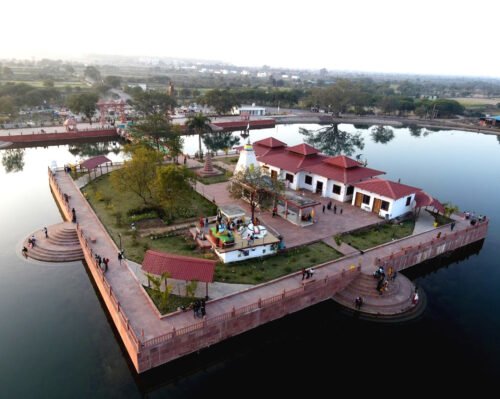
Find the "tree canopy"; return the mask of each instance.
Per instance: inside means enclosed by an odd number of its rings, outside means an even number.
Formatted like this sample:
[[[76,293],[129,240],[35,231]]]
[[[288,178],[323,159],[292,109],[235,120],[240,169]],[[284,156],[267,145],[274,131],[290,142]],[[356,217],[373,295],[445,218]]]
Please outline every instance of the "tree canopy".
[[[197,134],[199,141],[199,150],[198,155],[201,160],[203,156],[201,145],[201,137],[203,134],[211,132],[212,130],[210,126],[211,119],[206,116],[202,113],[197,113],[189,116],[185,124],[188,133],[193,134]]]
[[[213,152],[217,152],[218,150],[222,150],[226,152],[234,146],[240,144],[240,138],[236,136],[233,136],[231,132],[218,132],[214,133],[208,133],[203,136],[203,141],[206,147]]]
[[[139,146],[134,148],[128,148],[132,155],[131,159],[124,162],[124,166],[111,174],[111,181],[115,189],[132,192],[141,198],[146,205],[150,205],[154,204],[153,189],[156,176],[156,170],[162,161],[162,156],[159,152],[144,146]]]
[[[167,114],[171,108],[175,107],[176,103],[175,99],[169,96],[168,94],[157,91],[146,91],[138,90],[133,93],[133,99],[131,102],[133,106],[136,111],[143,114],[147,116],[154,114]]]
[[[67,104],[71,111],[76,114],[83,113],[90,122],[96,111],[97,104],[98,98],[97,94],[93,93],[82,93],[72,95],[68,100]]]
[[[351,157],[357,149],[362,150],[364,147],[364,140],[360,133],[350,133],[338,129],[338,124],[332,124],[332,125],[315,130],[310,130],[303,128],[299,128],[299,133],[304,134],[306,142],[327,155],[333,156],[343,154]]]
[[[181,131],[180,126],[173,125],[170,120],[165,114],[159,113],[154,113],[148,115],[142,120],[133,126],[131,130],[132,135],[142,140],[146,138],[151,138],[154,142],[158,151],[160,148],[160,144],[162,144],[171,150],[178,153],[182,148],[183,140],[181,136]],[[177,154],[168,154],[174,156]]]
[[[244,199],[250,202],[252,222],[255,220],[255,210],[258,205],[262,209],[274,206],[278,197],[284,193],[284,182],[270,177],[262,168],[251,166],[244,171],[240,171],[234,175],[228,188],[231,197],[235,199]]]
[[[218,114],[224,114],[229,113],[234,106],[240,105],[237,100],[235,94],[228,90],[223,90],[215,89],[206,93],[203,98],[204,103],[208,105],[213,107]]]

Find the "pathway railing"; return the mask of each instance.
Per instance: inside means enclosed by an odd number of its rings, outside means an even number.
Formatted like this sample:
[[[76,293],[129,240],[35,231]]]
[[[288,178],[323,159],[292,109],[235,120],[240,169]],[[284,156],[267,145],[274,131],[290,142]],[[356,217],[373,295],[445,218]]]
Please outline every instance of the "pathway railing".
[[[223,313],[213,317],[208,317],[197,323],[176,330],[175,328],[171,331],[167,333],[142,342],[142,346],[146,348],[155,346],[169,341],[178,336],[202,330],[209,326],[220,324],[232,319],[240,318],[248,314],[266,307],[275,306],[282,303],[287,300],[297,297],[303,294],[306,289],[312,291],[331,282],[343,279],[349,274],[360,274],[360,267],[344,270],[332,276],[327,276],[323,278],[309,282],[291,290],[284,290],[278,294],[264,299],[260,298],[255,302],[238,308],[233,307],[231,311]]]
[[[110,284],[106,278],[104,273],[96,260],[89,263],[89,267],[95,267],[108,296],[116,312],[123,327],[128,333],[128,335],[135,346],[137,351],[139,351],[141,344],[139,339],[131,327],[129,318],[126,315]],[[53,184],[52,185],[55,189],[55,193],[59,198],[59,203],[64,207],[67,212],[68,217],[71,213],[69,205],[65,200],[64,195],[52,170],[49,167],[49,178]],[[77,223],[76,229],[84,254],[86,254],[88,259],[94,260],[94,253],[88,239],[84,234],[83,230]],[[65,169],[57,168],[56,171],[62,171]]]

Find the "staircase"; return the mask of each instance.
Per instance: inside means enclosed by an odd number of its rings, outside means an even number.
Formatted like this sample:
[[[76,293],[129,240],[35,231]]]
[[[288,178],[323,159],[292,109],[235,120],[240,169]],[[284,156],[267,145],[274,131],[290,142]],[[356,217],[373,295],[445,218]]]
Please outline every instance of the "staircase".
[[[358,278],[353,281],[343,290],[334,295],[332,299],[338,303],[350,309],[355,310],[355,298],[360,295],[363,299],[363,304],[359,312],[363,314],[387,318],[391,316],[401,318],[402,314],[414,313],[420,306],[413,305],[412,301],[414,290],[413,284],[405,276],[398,274],[397,278],[393,281],[389,281],[387,289],[382,295],[376,290],[377,284],[377,279],[370,274],[361,273]]]
[[[48,227],[48,238],[46,238],[43,231],[38,231],[34,233],[36,240],[36,245],[30,249],[27,238],[23,245],[28,249],[27,257],[41,261],[50,262],[66,262],[83,260],[84,256],[79,241],[76,230],[76,225],[70,222],[65,222]]]

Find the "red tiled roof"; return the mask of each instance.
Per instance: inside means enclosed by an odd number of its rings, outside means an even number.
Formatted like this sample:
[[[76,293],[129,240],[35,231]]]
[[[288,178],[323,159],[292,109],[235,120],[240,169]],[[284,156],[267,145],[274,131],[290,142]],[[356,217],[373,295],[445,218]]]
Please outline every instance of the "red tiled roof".
[[[292,152],[303,155],[309,155],[318,154],[320,151],[316,149],[308,144],[304,143],[295,146],[289,147],[286,149],[290,152]]]
[[[415,194],[416,207],[420,207],[431,206],[435,208],[438,212],[444,213],[445,210],[443,205],[436,199],[427,193],[423,191],[420,191]]]
[[[352,184],[356,187],[360,189],[386,197],[394,199],[398,199],[408,195],[416,193],[422,189],[398,183],[378,178],[373,178],[375,179],[366,180],[358,183]]]
[[[321,155],[317,155],[309,157],[295,153],[291,153],[287,151],[272,150],[261,156],[257,156],[257,160],[266,164],[268,164],[293,173],[297,173],[298,171],[306,169],[309,170],[310,167],[322,161],[325,157]]]
[[[338,155],[340,156],[330,157],[324,160],[323,162],[327,163],[330,165],[337,166],[343,168],[350,168],[362,166],[362,164],[348,157],[343,155]]]
[[[255,144],[267,147],[273,148],[286,147],[286,143],[284,143],[281,141],[273,137],[270,137],[257,141],[252,144],[256,145]]]
[[[189,281],[213,282],[214,271],[217,261],[189,257],[171,254],[152,250],[147,250],[142,266],[144,271],[156,275],[160,275],[166,272],[169,273],[170,278]]]
[[[327,178],[346,184],[356,183],[357,182],[380,175],[385,174],[385,172],[360,166],[356,167],[346,168],[334,166],[325,161],[321,162],[308,168],[308,171]]]
[[[80,167],[87,168],[85,169],[91,170],[104,163],[111,162],[113,162],[105,156],[101,155],[96,157],[90,158],[80,163]]]

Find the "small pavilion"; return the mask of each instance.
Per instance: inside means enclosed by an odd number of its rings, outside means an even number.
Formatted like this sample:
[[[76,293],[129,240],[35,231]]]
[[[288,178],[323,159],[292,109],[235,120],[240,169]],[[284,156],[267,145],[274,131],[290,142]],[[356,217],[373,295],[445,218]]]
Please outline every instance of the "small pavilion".
[[[100,155],[83,161],[79,165],[81,169],[86,169],[89,174],[89,179],[93,169],[94,171],[94,177],[97,177],[97,169],[99,169],[102,176],[103,171],[103,164],[105,167],[107,172],[109,172],[109,167],[112,166],[112,161],[104,155]]]
[[[208,299],[208,283],[214,282],[214,272],[217,261],[177,255],[153,250],[147,250],[142,266],[142,271],[148,273],[159,276],[167,272],[170,278],[187,282],[192,281],[204,282],[206,285],[206,296]]]

